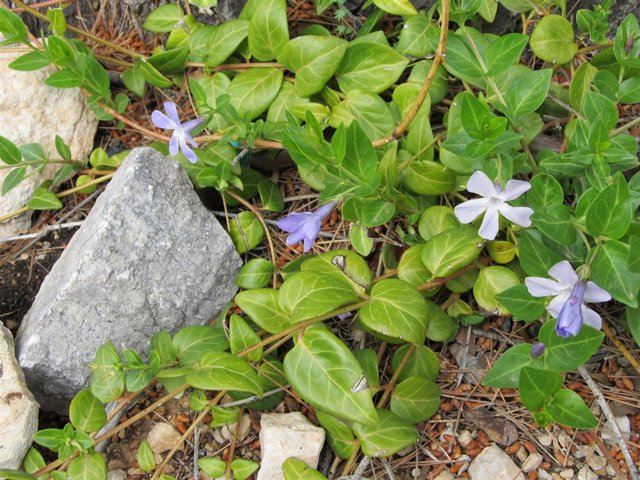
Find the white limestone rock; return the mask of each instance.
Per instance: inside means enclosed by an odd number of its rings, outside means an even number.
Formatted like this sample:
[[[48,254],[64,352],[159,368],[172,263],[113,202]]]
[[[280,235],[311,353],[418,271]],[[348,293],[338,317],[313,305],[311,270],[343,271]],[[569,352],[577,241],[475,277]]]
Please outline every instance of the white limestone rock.
[[[0,468],[13,469],[19,468],[27,451],[32,443],[32,438],[38,428],[38,414],[39,406],[26,385],[23,373],[14,355],[14,341],[11,332],[0,323]]]
[[[493,445],[484,449],[472,462],[469,469],[470,480],[525,480],[523,473],[507,454],[497,446]]]

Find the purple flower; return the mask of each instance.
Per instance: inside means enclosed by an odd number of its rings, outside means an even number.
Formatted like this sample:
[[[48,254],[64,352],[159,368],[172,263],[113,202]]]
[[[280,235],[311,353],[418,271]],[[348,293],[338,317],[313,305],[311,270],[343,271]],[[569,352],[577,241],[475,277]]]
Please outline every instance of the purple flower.
[[[319,208],[314,212],[294,212],[277,221],[277,226],[289,234],[286,241],[287,245],[293,245],[304,240],[304,252],[309,251],[318,237],[323,219],[334,209],[336,202],[331,202]]]
[[[179,119],[177,109],[175,104],[171,102],[164,102],[164,108],[168,115],[156,110],[153,111],[151,117],[152,122],[156,127],[173,131],[169,146],[170,155],[176,157],[178,150],[181,150],[188,160],[192,163],[196,163],[198,160],[197,156],[189,146],[197,147],[197,144],[191,136],[190,132],[205,120],[201,117],[181,123]]]
[[[538,277],[525,277],[525,283],[531,295],[535,297],[542,297],[553,296],[547,307],[547,311],[558,320],[556,327],[556,333],[563,337],[578,335],[583,323],[587,324],[600,330],[602,323],[601,317],[593,310],[585,306],[583,302],[605,302],[611,299],[610,294],[592,282],[580,278],[568,261],[564,260],[552,266],[548,273],[556,280]]]
[[[527,207],[512,207],[505,202],[516,199],[531,188],[531,184],[525,181],[511,180],[507,183],[504,191],[498,183],[493,183],[485,173],[479,170],[472,174],[467,183],[467,191],[478,194],[484,198],[472,199],[454,207],[454,214],[462,224],[469,224],[484,212],[484,217],[479,232],[480,237],[487,240],[494,240],[499,230],[499,214],[501,214],[508,220],[515,224],[525,227],[531,226],[530,217],[534,211]]]
[[[545,351],[545,347],[544,343],[540,342],[537,342],[532,345],[531,353],[531,357],[535,359],[536,358],[540,357],[544,352]]]

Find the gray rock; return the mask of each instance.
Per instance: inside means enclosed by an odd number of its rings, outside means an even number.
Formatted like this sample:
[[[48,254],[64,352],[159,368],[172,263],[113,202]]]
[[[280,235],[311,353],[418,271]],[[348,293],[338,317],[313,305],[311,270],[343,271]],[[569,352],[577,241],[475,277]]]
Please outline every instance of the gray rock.
[[[469,468],[470,480],[524,480],[525,478],[522,472],[507,454],[497,446],[493,445],[484,449],[472,462]]]
[[[317,468],[319,456],[325,440],[325,430],[311,424],[304,415],[299,412],[283,414],[262,414],[260,424],[261,464],[256,480],[283,480],[282,465],[289,457],[295,457],[303,461],[312,468]]]
[[[37,432],[38,422],[38,404],[26,385],[23,373],[14,355],[14,341],[11,332],[0,323],[0,468],[15,469],[19,468],[27,451],[31,445],[33,435]]]
[[[24,52],[4,52],[0,49],[0,134],[18,145],[30,143],[41,143],[50,158],[56,159],[60,158],[55,148],[55,136],[59,135],[70,147],[73,159],[84,160],[91,152],[97,127],[97,120],[93,112],[88,108],[85,95],[78,89],[63,89],[46,86],[43,81],[57,69],[49,67],[40,70],[27,72],[13,70],[8,67],[9,63]],[[43,173],[31,176],[5,195],[0,195],[0,217],[24,206],[40,183],[54,174],[62,165],[49,165]],[[29,213],[0,224],[0,238],[5,238],[28,229],[31,223]],[[6,177],[14,169],[2,169],[0,173],[0,185]]]
[[[187,325],[206,323],[232,298],[236,290],[234,279],[241,262],[229,237],[211,213],[202,206],[181,166],[150,148],[139,148],[132,151],[97,202],[87,218],[45,280],[30,310],[23,320],[17,338],[18,358],[34,394],[43,401],[43,408],[64,412],[70,399],[88,382],[90,371],[88,366],[100,345],[110,340],[118,347],[124,346],[146,353],[151,336],[162,330],[175,331]]]

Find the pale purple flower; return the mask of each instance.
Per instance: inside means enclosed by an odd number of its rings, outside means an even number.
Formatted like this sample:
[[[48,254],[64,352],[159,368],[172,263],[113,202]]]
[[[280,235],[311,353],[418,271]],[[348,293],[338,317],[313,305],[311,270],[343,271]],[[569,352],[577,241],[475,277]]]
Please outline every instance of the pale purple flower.
[[[584,303],[605,302],[611,300],[611,295],[594,283],[580,278],[567,260],[556,263],[549,271],[549,275],[556,280],[538,277],[525,277],[525,283],[530,294],[535,297],[545,297],[550,296],[554,297],[547,306],[547,310],[553,317],[558,319],[555,332],[561,337],[576,336],[584,323],[598,329],[602,326],[601,316],[593,310],[585,306]]]
[[[315,212],[294,212],[277,221],[277,226],[289,234],[286,241],[287,245],[293,245],[301,241],[304,241],[304,252],[309,251],[318,237],[323,219],[334,209],[336,202],[331,202],[317,209]]]
[[[472,174],[467,183],[467,190],[472,193],[476,193],[482,197],[464,202],[454,208],[455,215],[462,224],[469,224],[484,212],[484,217],[478,234],[485,240],[494,240],[499,230],[499,213],[513,223],[525,227],[531,226],[530,217],[534,211],[527,207],[513,207],[505,203],[519,197],[531,188],[530,182],[515,180],[508,181],[504,190],[498,183],[494,183],[484,172],[478,170]]]
[[[531,357],[535,359],[536,358],[540,357],[544,353],[545,349],[546,348],[544,343],[540,342],[537,342],[532,345],[531,353]]]
[[[189,133],[206,119],[200,117],[181,124],[179,119],[177,109],[175,104],[171,102],[164,102],[164,108],[167,114],[165,114],[157,110],[153,111],[151,117],[152,122],[156,127],[173,131],[169,145],[169,149],[171,156],[176,156],[180,149],[191,163],[196,163],[198,160],[197,156],[189,146],[197,147],[198,145]]]

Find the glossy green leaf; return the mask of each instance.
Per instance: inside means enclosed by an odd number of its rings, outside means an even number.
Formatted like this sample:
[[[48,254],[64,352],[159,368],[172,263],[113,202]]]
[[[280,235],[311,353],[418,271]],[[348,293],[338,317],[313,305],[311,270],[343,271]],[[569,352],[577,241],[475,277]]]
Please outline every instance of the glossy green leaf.
[[[434,236],[428,240],[423,249],[422,256],[422,261],[429,271],[436,277],[445,277],[474,262],[478,257],[484,246],[483,242],[474,229],[466,226],[451,229]]]
[[[106,423],[107,419],[107,415],[104,405],[93,395],[89,389],[83,389],[75,395],[70,404],[69,411],[70,420],[74,427],[79,430],[86,433],[98,432]]]
[[[145,59],[142,58],[137,60],[134,68],[137,70],[144,79],[148,83],[159,88],[167,88],[172,86],[173,82],[169,79],[163,75],[152,65]]]
[[[587,62],[583,62],[576,70],[571,81],[569,93],[570,105],[578,111],[582,113],[586,94],[590,91],[592,82],[598,72],[598,69]]]
[[[361,387],[364,374],[357,360],[344,343],[323,326],[308,328],[295,346],[285,355],[284,366],[286,377],[303,399],[318,408],[339,417],[369,425],[377,425],[379,420],[368,389]]]
[[[3,196],[10,191],[26,178],[26,167],[18,167],[11,170],[6,176],[2,184],[2,188],[1,192]]]
[[[204,62],[208,67],[214,67],[219,65],[225,61],[238,47],[248,35],[249,31],[249,22],[245,20],[236,19],[238,20],[229,20],[214,27],[212,33],[208,36],[206,45],[207,50]],[[199,31],[198,28],[194,33]]]
[[[586,94],[584,105],[584,112],[585,116],[588,120],[589,125],[594,129],[594,125],[600,120],[606,129],[612,129],[617,125],[618,119],[618,112],[616,103],[612,100],[596,92],[591,91]]]
[[[263,288],[267,286],[271,280],[274,268],[273,263],[263,258],[255,258],[250,260],[242,266],[235,280],[236,285],[244,289],[248,289]]]
[[[544,16],[536,26],[531,35],[530,41],[530,45],[534,53],[540,58],[545,61],[561,65],[569,62],[574,56],[578,49],[574,39],[574,32],[570,22],[566,18],[554,14]]]
[[[575,428],[579,428],[590,429],[598,426],[598,420],[589,409],[582,398],[574,391],[567,389],[563,389],[555,394],[551,402],[546,406],[546,410],[556,422]]]
[[[441,195],[453,191],[456,185],[456,172],[448,168],[437,162],[424,160],[412,162],[404,172],[401,178],[404,185],[408,190],[421,195]]]
[[[303,271],[314,271],[334,276],[338,274],[340,280],[347,280],[355,291],[363,293],[370,284],[372,279],[372,274],[366,261],[354,252],[347,250],[332,250],[311,258],[305,259],[300,268]]]
[[[391,367],[394,374],[396,373],[406,354],[409,349],[413,347],[413,351],[406,361],[402,370],[398,375],[398,381],[402,381],[407,379],[412,376],[420,376],[430,380],[436,380],[440,371],[440,363],[437,355],[428,347],[424,345],[417,345],[413,346],[406,344],[397,349],[392,358]]]
[[[474,53],[471,49],[466,40],[460,35],[454,34],[448,36],[446,50],[447,58],[445,64],[445,68],[453,75],[478,86],[484,86],[484,82],[480,79],[484,78],[485,72],[479,63]]]
[[[290,321],[294,323],[325,314],[345,305],[357,302],[358,296],[346,281],[334,276],[328,276],[315,271],[303,271],[290,276],[279,289],[278,302],[281,308],[290,317]]]
[[[152,10],[143,24],[143,28],[144,28],[155,33],[166,33],[172,31],[183,18],[183,12],[179,5],[175,4],[166,4]]]
[[[518,247],[518,255],[521,265],[526,273],[531,276],[547,277],[549,269],[554,265],[563,259],[559,254],[552,250],[544,244],[539,235],[524,231],[521,232]]]
[[[21,71],[31,71],[38,70],[45,67],[51,62],[45,51],[39,50],[34,50],[22,55],[14,60],[8,65],[10,69]]]
[[[164,75],[178,74],[182,72],[188,57],[189,51],[185,45],[171,50],[155,53],[147,59],[148,64],[152,65],[156,70]]]
[[[599,286],[609,292],[614,299],[634,308],[638,306],[637,292],[640,287],[640,273],[630,272],[627,266],[627,260],[629,256],[629,246],[621,242],[614,240],[609,240],[602,245],[593,259],[591,267],[591,280]]]
[[[376,425],[366,425],[359,423],[354,423],[353,428],[355,434],[360,441],[362,452],[369,457],[387,457],[411,445],[419,438],[419,434],[413,425],[393,413],[386,410],[378,409],[377,413],[380,420]]]
[[[263,62],[274,59],[278,55],[289,39],[289,35],[287,17],[286,0],[262,0],[259,7],[253,11],[250,21],[248,37],[248,45],[251,52],[256,59]]]
[[[4,37],[1,45],[7,45],[20,42],[25,43],[28,41],[28,29],[18,15],[7,9],[0,9],[0,31]]]
[[[598,194],[591,203],[586,213],[586,226],[589,233],[595,237],[597,236],[604,235],[614,239],[620,239],[628,230],[632,220],[634,213],[630,200],[630,191],[626,180],[620,172],[614,176],[613,183],[602,190]]]
[[[197,368],[186,376],[186,380],[192,387],[207,390],[230,390],[248,392],[261,396],[263,392],[262,385],[256,372],[248,362],[229,353],[214,351],[210,351],[200,358]]]
[[[455,216],[452,208],[444,206],[433,206],[426,209],[422,214],[418,222],[418,228],[420,235],[424,240],[428,240],[438,234],[454,228],[460,227],[461,225]]]
[[[408,59],[395,51],[391,47],[369,42],[351,43],[348,47],[336,74],[339,86],[343,92],[355,89],[359,89],[373,93],[380,93],[396,82],[408,64]]]
[[[447,342],[453,339],[457,333],[458,327],[456,323],[434,302],[430,300],[426,300],[428,312],[429,323],[427,333],[427,339],[438,342]]]
[[[603,333],[596,329],[584,324],[578,335],[566,338],[558,336],[555,330],[557,320],[546,321],[539,333],[539,340],[546,345],[544,354],[545,362],[545,366],[549,369],[560,372],[565,372],[573,370],[584,364],[597,350],[601,344],[604,337]]]
[[[308,466],[304,461],[294,457],[289,457],[282,465],[283,480],[326,480],[326,477],[316,470]]]
[[[544,173],[539,173],[534,176],[531,181],[531,188],[527,193],[527,203],[534,211],[551,205],[563,204],[564,194],[561,184],[552,176]]]
[[[355,453],[358,447],[352,430],[341,420],[320,410],[316,410],[316,416],[320,424],[325,430],[327,434],[328,443],[335,454],[341,458],[348,459]]]
[[[523,367],[520,375],[519,384],[520,396],[525,407],[531,411],[536,411],[542,408],[547,398],[553,395],[561,389],[563,384],[563,377],[560,373],[528,367]]]
[[[541,70],[536,70],[519,75],[510,83],[507,92],[505,92],[504,97],[507,104],[507,111],[512,118],[518,117],[532,113],[538,109],[543,103],[549,90],[553,69],[543,69]]]
[[[57,209],[62,207],[62,203],[58,197],[54,193],[49,191],[46,187],[38,187],[32,195],[31,199],[27,202],[27,207],[36,210],[42,210]]]
[[[256,216],[251,211],[242,211],[230,221],[229,228],[229,234],[238,253],[244,253],[258,246],[262,241],[264,234],[264,228]]]
[[[269,211],[278,212],[284,210],[284,196],[278,186],[273,182],[265,178],[258,183],[258,191],[264,208]]]
[[[178,357],[182,366],[189,366],[199,361],[204,354],[211,351],[223,351],[229,348],[229,343],[223,330],[212,326],[200,325],[193,325],[182,328],[178,331],[173,338],[172,342]]]
[[[14,165],[18,163],[22,160],[22,155],[19,149],[12,141],[5,137],[0,135],[0,158],[5,164],[10,165]]]
[[[240,352],[260,342],[261,339],[249,324],[240,316],[234,313],[230,318],[229,323],[229,336],[230,350],[232,354],[236,355]],[[252,362],[257,362],[262,358],[263,347],[258,347],[243,357]]]
[[[397,271],[398,278],[402,280],[415,288],[430,281],[433,277],[429,271],[424,265],[421,260],[423,244],[419,244],[411,247],[404,251],[398,264]]]
[[[377,352],[369,347],[364,349],[356,350],[354,354],[362,368],[369,388],[373,391],[380,385]]]
[[[230,467],[232,471],[234,476],[234,480],[245,480],[251,475],[259,468],[259,464],[255,462],[248,460],[237,458],[230,463]]]
[[[154,454],[147,440],[143,440],[140,444],[136,456],[139,468],[144,472],[149,473],[156,467],[156,463],[154,458]]]
[[[344,169],[343,171],[357,182],[367,184],[373,189],[377,187],[381,180],[381,176],[377,173],[378,161],[376,152],[370,141],[360,127],[357,122],[353,122],[348,128],[346,132],[346,145],[344,159],[340,162],[340,166]]]
[[[508,33],[493,41],[486,51],[484,56],[486,57],[487,75],[494,76],[503,72],[510,66],[517,63],[527,43],[528,39],[527,35],[516,33]]]
[[[0,468],[0,476],[8,480],[36,480],[36,477],[33,477],[31,474],[16,470],[12,469],[8,469]]]
[[[198,459],[198,465],[201,470],[208,475],[213,478],[217,478],[223,475],[226,469],[226,463],[219,457],[206,457]]]
[[[370,140],[378,139],[390,134],[395,129],[395,123],[390,109],[387,103],[379,96],[373,93],[358,89],[354,89],[347,92],[345,99],[339,104],[334,107],[329,122],[330,126],[338,128],[341,124],[348,128],[356,120],[360,127],[365,133]]]
[[[409,0],[373,0],[374,4],[383,11],[395,15],[405,16],[416,15],[417,11],[413,5],[411,4]]]
[[[240,116],[253,120],[267,110],[269,106],[277,96],[281,86],[283,78],[283,71],[275,68],[257,68],[248,70],[239,74],[232,80],[227,93],[231,98],[231,103],[235,108]]]
[[[254,289],[254,290],[242,292],[236,295],[235,300],[237,304],[249,317],[252,321],[265,330],[271,333],[277,333],[290,326],[289,316],[281,309],[278,303],[278,290],[268,289]]]
[[[291,40],[285,45],[282,51],[278,56],[279,61],[285,65],[288,69],[296,74],[295,81],[296,93],[302,97],[308,97],[319,92],[336,71],[343,57],[348,45],[346,41],[337,37],[329,36],[305,35]]]
[[[531,321],[539,319],[545,313],[545,298],[533,297],[530,295],[526,286],[522,284],[517,284],[495,295],[496,300],[508,310],[516,320]]]
[[[67,469],[67,480],[103,480],[107,478],[107,468],[106,461],[102,454],[95,452],[97,453],[84,454],[72,460]]]
[[[122,368],[122,362],[113,344],[109,341],[97,349],[92,368],[92,374],[90,382],[91,393],[97,398],[105,403],[116,399],[123,394],[125,385],[125,375]]]
[[[499,266],[490,266],[485,268],[481,269],[473,288],[474,296],[479,306],[487,311],[497,313],[501,315],[507,315],[511,313],[508,309],[497,300],[496,295],[515,286],[520,284],[520,280],[515,272],[507,267]]]
[[[368,328],[387,337],[399,340],[406,341],[419,345],[424,343],[427,332],[429,322],[427,305],[425,300],[419,292],[413,287],[401,280],[393,279],[385,279],[375,284],[371,292],[371,299],[359,312],[361,322]]]
[[[561,204],[556,204],[536,209],[531,217],[533,224],[546,236],[551,240],[562,245],[572,245],[576,240],[577,236],[575,228],[570,223],[571,213],[568,207]]]
[[[77,73],[69,69],[64,69],[55,72],[48,76],[44,81],[45,85],[57,88],[73,88],[78,87],[82,85],[82,77]]]
[[[439,30],[431,20],[422,12],[410,17],[405,22],[401,30],[396,48],[398,52],[416,57],[422,57],[434,52],[430,40],[430,39],[439,36]]]
[[[46,463],[42,455],[36,448],[32,446],[27,452],[23,461],[23,468],[27,473],[31,474],[45,467]]]
[[[523,367],[531,366],[534,367],[542,367],[542,362],[538,359],[533,359],[531,355],[531,344],[519,344],[509,349],[501,355],[484,378],[482,382],[483,386],[498,388],[517,388],[519,384],[520,373]]]
[[[397,385],[391,397],[390,404],[390,411],[402,418],[412,423],[417,423],[428,419],[436,413],[440,405],[440,387],[433,381],[421,376],[410,376]]]
[[[310,99],[299,96],[293,84],[286,81],[282,83],[279,93],[269,107],[266,118],[267,122],[285,122],[287,119],[286,112],[290,110],[293,106],[308,103]]]
[[[149,356],[149,363],[156,368],[166,367],[172,364],[176,361],[176,352],[172,342],[172,339],[170,333],[166,331],[162,331],[157,333],[151,338]]]
[[[640,67],[640,29],[636,15],[629,13],[622,22],[616,32],[613,49],[614,55],[618,63],[624,67],[636,68]]]
[[[636,76],[624,80],[620,86],[619,95],[619,99],[620,103],[628,104],[639,103],[640,101],[640,76]]]
[[[366,256],[370,254],[373,248],[373,238],[369,237],[368,233],[369,229],[365,226],[356,223],[352,223],[349,232],[349,237],[351,244],[355,251],[361,255]]]

